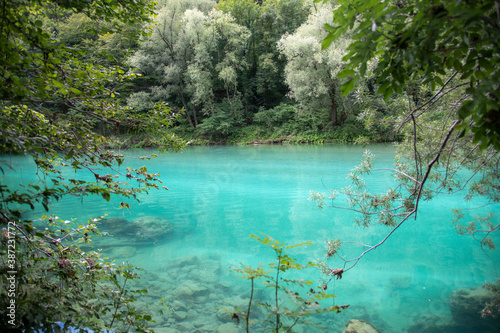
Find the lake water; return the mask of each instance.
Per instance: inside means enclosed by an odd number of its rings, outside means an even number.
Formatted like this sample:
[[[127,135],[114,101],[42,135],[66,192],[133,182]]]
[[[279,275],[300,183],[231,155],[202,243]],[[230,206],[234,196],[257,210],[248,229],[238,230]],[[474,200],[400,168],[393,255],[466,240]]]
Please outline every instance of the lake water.
[[[149,195],[140,195],[140,203],[128,200],[133,209],[123,210],[119,208],[120,199],[113,199],[111,205],[100,198],[68,198],[51,204],[51,212],[64,219],[77,218],[82,224],[86,219],[102,216],[131,220],[145,216],[164,217],[173,225],[171,234],[138,242],[133,236],[122,234],[95,244],[106,254],[120,262],[126,260],[145,269],[141,282],[151,291],[148,297],[141,300],[144,307],[165,298],[172,311],[164,316],[155,315],[157,332],[215,332],[234,329],[236,322],[221,310],[226,306],[229,311],[238,306],[245,312],[251,283],[235,276],[230,268],[242,264],[255,266],[274,261],[273,251],[248,235],[252,234],[269,236],[290,245],[311,240],[313,244],[292,249],[289,254],[302,263],[324,259],[325,240],[336,239],[374,245],[391,230],[384,227],[363,228],[353,224],[354,212],[329,208],[319,209],[308,199],[311,192],[347,186],[346,174],[363,159],[363,151],[368,148],[376,155],[375,168],[388,168],[392,166],[395,149],[391,144],[377,144],[366,147],[347,145],[291,145],[188,147],[180,153],[164,154],[149,161],[137,160],[137,156],[150,155],[154,150],[133,150],[124,152],[129,165],[139,166],[146,163],[149,172],[160,172],[162,181],[170,190],[150,191]],[[455,234],[450,209],[462,203],[459,196],[444,196],[429,202],[422,202],[417,219],[407,220],[384,245],[369,253],[351,270],[328,286],[328,291],[338,295],[332,304],[351,304],[343,313],[322,315],[317,318],[331,332],[341,332],[349,319],[366,319],[383,332],[403,332],[420,322],[441,324],[451,321],[449,295],[455,289],[478,287],[486,281],[494,281],[500,274],[498,252],[484,252],[472,238]],[[35,176],[32,167],[24,159],[14,159],[22,171],[10,172],[8,182],[25,184]],[[369,177],[370,189],[382,191],[392,182],[389,171],[376,171]],[[362,247],[350,244],[340,253],[347,259],[356,257],[363,251]],[[315,281],[321,276],[314,270],[301,272],[297,277]],[[270,300],[272,290],[259,287],[256,296],[263,301]],[[260,324],[264,316],[255,310],[254,332],[262,331]],[[317,331],[297,324],[297,332],[313,332]],[[113,234],[113,228],[103,222],[101,229]],[[332,268],[342,267],[342,261],[332,261]],[[238,328],[243,332],[243,322]],[[33,215],[44,213],[40,210]]]

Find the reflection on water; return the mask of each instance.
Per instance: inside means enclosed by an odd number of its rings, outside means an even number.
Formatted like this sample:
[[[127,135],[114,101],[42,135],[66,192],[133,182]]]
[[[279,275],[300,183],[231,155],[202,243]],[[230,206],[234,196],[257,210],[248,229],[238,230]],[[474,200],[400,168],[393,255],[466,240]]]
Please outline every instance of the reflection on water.
[[[273,251],[248,236],[263,233],[288,244],[312,241],[314,245],[297,248],[289,254],[303,262],[324,258],[324,241],[335,238],[365,244],[376,244],[390,231],[382,227],[364,228],[352,224],[353,213],[347,210],[319,209],[307,199],[311,190],[320,191],[347,186],[345,174],[362,159],[363,147],[346,145],[279,145],[272,146],[189,147],[179,154],[167,154],[147,162],[149,171],[159,172],[169,191],[151,191],[149,195],[140,197],[140,203],[129,202],[133,207],[129,212],[119,209],[120,198],[110,204],[99,198],[85,198],[82,205],[79,200],[68,198],[52,204],[52,212],[65,219],[76,217],[80,221],[107,214],[99,227],[115,237],[94,241],[110,257],[146,268],[140,283],[151,292],[138,301],[142,308],[151,308],[163,298],[171,310],[162,315],[154,314],[156,332],[236,332],[245,330],[231,315],[237,308],[247,310],[250,287],[249,281],[235,277],[229,267],[242,264],[255,266],[274,260]],[[315,319],[331,332],[342,332],[346,323],[352,319],[366,320],[383,332],[420,332],[438,326],[444,332],[458,332],[450,310],[450,295],[457,289],[478,287],[499,276],[498,253],[485,253],[469,238],[456,235],[449,210],[462,200],[455,195],[421,204],[418,219],[408,221],[381,247],[370,253],[340,280],[334,280],[328,290],[338,295],[333,304],[351,304],[348,309],[339,314],[324,314]],[[394,149],[391,145],[374,145],[367,147],[376,154],[376,167],[391,167]],[[370,188],[383,190],[392,181],[389,171],[379,171],[370,175]],[[13,184],[26,183],[34,176],[29,166],[19,159],[24,171],[10,173],[9,179]],[[252,313],[254,332],[262,331],[265,314],[256,307]],[[363,249],[352,243],[343,249],[342,255],[348,258],[357,257]],[[254,301],[270,302],[270,290],[258,285]],[[302,278],[317,280],[320,272],[312,271]],[[316,332],[298,323],[295,327],[298,332]],[[144,155],[153,151],[126,151],[131,156]],[[132,159],[132,164],[139,166],[146,162]],[[472,331],[488,330],[475,327]]]

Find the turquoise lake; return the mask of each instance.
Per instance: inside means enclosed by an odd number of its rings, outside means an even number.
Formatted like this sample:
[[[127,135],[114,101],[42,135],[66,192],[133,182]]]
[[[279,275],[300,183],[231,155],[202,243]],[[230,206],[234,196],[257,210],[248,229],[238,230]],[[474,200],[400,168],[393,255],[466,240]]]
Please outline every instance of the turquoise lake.
[[[118,262],[127,261],[145,269],[142,282],[149,290],[148,298],[142,300],[145,306],[164,297],[173,310],[163,318],[157,317],[156,332],[217,332],[221,325],[237,324],[229,318],[225,318],[220,308],[242,306],[248,303],[250,282],[234,275],[230,268],[242,264],[255,266],[274,261],[273,251],[248,235],[267,235],[289,245],[309,241],[314,244],[291,249],[289,255],[301,262],[323,260],[325,256],[325,241],[331,239],[374,245],[384,238],[391,229],[379,226],[364,228],[353,223],[356,214],[350,211],[326,207],[321,210],[309,198],[310,192],[341,188],[349,184],[345,175],[363,159],[363,153],[367,148],[375,154],[375,168],[392,168],[395,151],[393,144],[375,144],[366,146],[324,144],[318,145],[206,146],[187,147],[180,153],[163,154],[149,161],[138,160],[138,156],[151,155],[155,150],[125,150],[127,165],[140,166],[146,164],[149,172],[160,172],[163,183],[169,190],[150,191],[149,195],[140,195],[140,202],[126,201],[133,207],[129,210],[119,209],[119,203],[124,199],[112,198],[111,204],[99,197],[67,198],[51,204],[51,213],[65,219],[77,218],[80,223],[95,217],[134,219],[145,216],[164,217],[172,224],[174,230],[164,237],[136,244],[133,238],[116,236],[103,241],[96,240],[95,244]],[[450,210],[465,203],[460,195],[444,195],[421,204],[417,219],[408,220],[380,247],[364,256],[358,264],[328,286],[328,291],[338,295],[330,305],[350,304],[349,308],[340,313],[320,315],[317,320],[331,332],[342,332],[347,321],[354,319],[366,320],[383,332],[404,332],[421,321],[447,322],[451,320],[449,296],[456,289],[477,287],[500,276],[499,253],[495,251],[484,252],[471,237],[458,235],[451,221],[453,215]],[[15,158],[12,163],[21,167],[21,171],[11,171],[6,178],[12,184],[26,184],[35,178],[33,168],[27,159]],[[391,171],[381,170],[372,173],[368,179],[372,191],[385,191],[392,182]],[[349,242],[340,253],[347,259],[357,257],[365,249]],[[319,272],[312,270],[297,277],[317,281],[320,276]],[[203,289],[184,293],[178,288],[187,285],[202,285]],[[258,297],[265,301],[271,292],[259,285]],[[297,332],[317,332],[297,324]],[[329,262],[333,268],[343,267],[339,259]],[[492,212],[499,209],[491,204],[482,210]],[[101,229],[113,235],[113,230],[104,224]],[[32,216],[45,214],[40,208]],[[254,319],[264,318],[256,310]],[[238,327],[242,333],[245,327],[242,322]],[[497,245],[500,240],[497,234],[494,238]]]

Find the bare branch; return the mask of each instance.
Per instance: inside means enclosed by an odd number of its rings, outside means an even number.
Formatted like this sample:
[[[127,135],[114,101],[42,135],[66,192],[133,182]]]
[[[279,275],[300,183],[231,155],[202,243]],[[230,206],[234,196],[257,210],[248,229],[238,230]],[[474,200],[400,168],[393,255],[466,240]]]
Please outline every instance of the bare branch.
[[[345,272],[353,268],[359,261],[363,256],[372,251],[383,244],[404,222],[411,216],[416,212],[416,208],[411,211],[393,228],[380,242],[375,245],[371,246],[356,258],[349,260],[345,261],[344,268],[344,272]],[[349,262],[354,262],[352,265],[347,268],[345,268],[348,263],[351,263]]]
[[[455,126],[461,121],[457,120],[452,124],[452,125],[444,139],[437,153],[434,158],[428,165],[426,173],[420,184],[415,205],[415,212],[417,211],[419,202],[423,189],[425,183],[428,177],[433,166],[438,160],[450,137],[455,128]]]

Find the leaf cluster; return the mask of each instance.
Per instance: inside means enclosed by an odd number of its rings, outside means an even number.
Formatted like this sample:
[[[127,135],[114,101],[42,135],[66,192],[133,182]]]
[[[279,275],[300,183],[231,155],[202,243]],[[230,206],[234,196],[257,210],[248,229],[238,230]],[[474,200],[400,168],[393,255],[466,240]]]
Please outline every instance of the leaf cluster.
[[[319,265],[312,262],[301,264],[294,258],[289,256],[286,252],[292,249],[312,244],[310,241],[292,245],[286,245],[268,236],[263,238],[255,235],[249,235],[262,244],[271,248],[276,256],[276,261],[269,263],[264,267],[255,268],[242,264],[240,269],[233,266],[232,270],[242,277],[251,281],[251,296],[246,314],[241,314],[246,321],[247,325],[246,331],[249,332],[249,317],[254,291],[253,279],[258,279],[264,284],[266,289],[270,289],[271,301],[255,303],[270,313],[266,321],[268,327],[265,329],[274,332],[292,332],[295,325],[300,322],[311,326],[317,325],[308,318],[314,315],[335,311],[339,312],[349,306],[325,306],[324,301],[336,296],[325,291],[327,288],[325,283],[315,288],[313,281],[295,278],[299,271],[311,268],[317,269]]]
[[[463,121],[459,128],[473,133],[475,142],[479,143],[482,149],[492,146],[500,150],[499,127],[499,105],[498,84],[500,77],[499,54],[500,48],[497,6],[496,1],[458,1],[450,0],[437,3],[433,1],[385,1],[338,1],[339,6],[335,10],[334,22],[324,26],[330,32],[323,42],[324,49],[347,32],[352,33],[354,42],[348,47],[348,54],[343,58],[349,63],[340,75],[351,78],[343,86],[343,95],[353,89],[356,82],[367,73],[370,62],[378,63],[373,71],[379,85],[378,92],[384,95],[386,101],[394,93],[401,94],[409,82],[417,78],[434,89],[445,85],[443,78],[448,72],[454,72],[467,83],[466,98],[458,110],[459,119]]]
[[[3,225],[8,225],[9,229],[2,229],[0,240],[2,247],[0,252],[1,290],[1,303],[4,310],[15,299],[15,326],[5,320],[0,324],[1,330],[9,331],[14,328],[26,332],[37,332],[41,329],[53,328],[56,333],[63,331],[57,322],[64,323],[64,327],[87,328],[98,330],[107,329],[132,330],[140,332],[149,332],[147,326],[151,316],[134,307],[133,302],[137,295],[144,294],[146,290],[129,290],[125,289],[127,280],[137,279],[136,268],[129,265],[116,265],[100,255],[97,251],[81,251],[80,246],[91,242],[93,237],[103,237],[95,225],[98,219],[90,220],[83,224],[61,219],[55,216],[44,216],[39,220],[34,222],[26,221],[16,224],[6,222],[3,215],[1,219]],[[15,289],[13,292],[11,281],[6,278],[15,276]],[[7,249],[14,249],[15,255]]]

